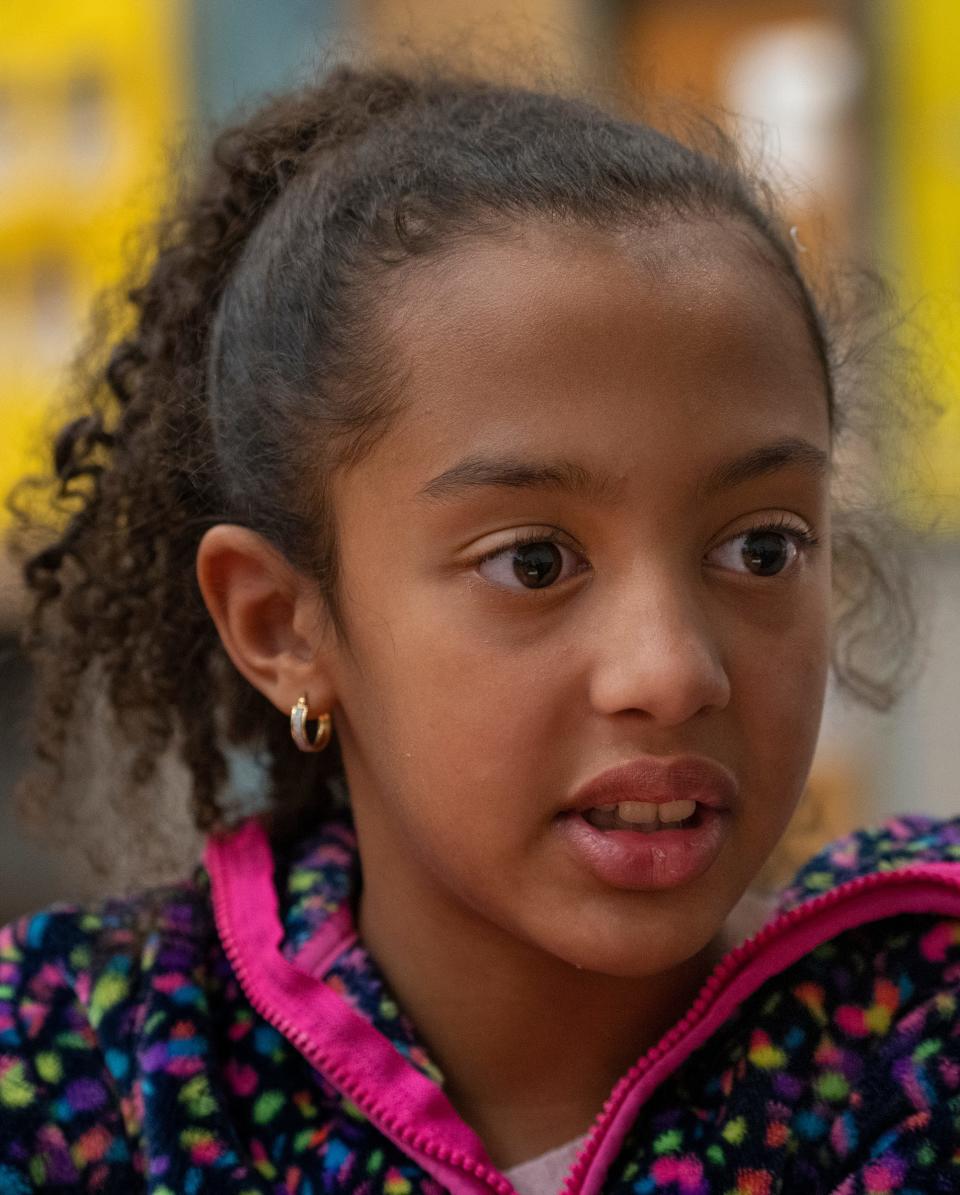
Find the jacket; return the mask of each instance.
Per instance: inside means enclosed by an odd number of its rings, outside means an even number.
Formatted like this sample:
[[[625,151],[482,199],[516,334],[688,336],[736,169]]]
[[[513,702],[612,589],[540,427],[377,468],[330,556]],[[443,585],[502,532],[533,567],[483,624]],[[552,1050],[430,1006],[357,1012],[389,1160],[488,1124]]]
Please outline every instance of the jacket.
[[[344,810],[291,851],[276,855],[256,818],[207,844],[204,862],[186,883],[88,907],[59,905],[0,932],[0,1194],[37,1191],[175,1195],[348,1192],[354,1195],[509,1195],[513,1188],[444,1094],[443,1078],[355,931],[351,909],[360,874],[352,822]],[[763,928],[724,956],[680,1019],[615,1085],[566,1177],[564,1195],[771,1195],[778,1191],[836,1195],[960,1192],[960,821],[904,815],[836,841],[800,868]]]

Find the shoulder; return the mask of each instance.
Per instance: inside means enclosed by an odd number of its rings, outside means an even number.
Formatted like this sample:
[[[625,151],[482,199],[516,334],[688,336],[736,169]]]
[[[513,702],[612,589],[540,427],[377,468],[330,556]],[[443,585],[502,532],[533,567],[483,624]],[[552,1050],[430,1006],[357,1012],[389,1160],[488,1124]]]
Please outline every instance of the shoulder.
[[[133,1086],[132,1051],[159,955],[169,951],[174,941],[199,958],[208,947],[210,919],[206,894],[196,878],[180,885],[89,905],[58,904],[0,928],[0,1190],[30,1190],[49,1182],[77,1191],[132,1188],[136,1151],[138,1093]]]
[[[703,1056],[711,1090],[721,1094],[730,1129],[755,1123],[759,1113],[767,1141],[792,1147],[784,1189],[812,1189],[852,1195],[873,1190],[960,1190],[960,1134],[960,919],[935,912],[901,912],[852,926],[820,942],[745,998],[715,1043],[717,1052]],[[933,1180],[939,1171],[951,1175],[940,1188]]]
[[[882,878],[898,872],[938,880],[934,894],[911,906],[902,896],[880,916],[869,915],[820,944],[788,971],[802,997],[834,1004],[833,1024],[851,1040],[868,1046],[876,1037],[871,1027],[908,1039],[918,1032],[940,1032],[953,1021],[960,1002],[960,819],[905,814],[855,831],[828,844],[799,869],[790,886],[779,895],[779,912],[800,909],[810,901],[830,902],[830,893],[845,885],[860,893],[886,883]],[[960,1054],[960,1036],[953,1034],[950,1046]]]
[[[744,1011],[752,1042],[781,1041],[776,1057],[786,1066],[793,1060],[814,1091],[848,1091],[852,1074],[868,1075],[874,1097],[861,1113],[881,1116],[898,1107],[903,1117],[935,1107],[938,1100],[960,1101],[960,1037],[955,1028],[960,1018],[960,819],[909,815],[859,829],[826,845],[804,864],[780,896],[771,923],[803,925],[803,908],[825,915],[835,892],[843,888],[853,902],[836,927],[750,997]],[[891,889],[884,877],[908,871],[914,876],[937,878],[913,903],[904,898],[910,881]],[[896,899],[879,906],[873,903],[873,890],[895,891]],[[828,1124],[829,1099],[817,1113]]]
[[[942,818],[918,814],[905,814],[892,817],[876,824],[860,827],[826,844],[802,864],[785,887],[776,896],[776,912],[783,912],[852,880],[909,867],[955,864],[960,877],[960,817]]]
[[[942,894],[910,910],[906,902],[890,913],[851,927],[817,946],[785,974],[776,1019],[781,1025],[802,1026],[810,1045],[808,1077],[815,1097],[809,1110],[812,1128],[841,1122],[852,1135],[849,1142],[840,1132],[831,1148],[873,1139],[878,1157],[883,1153],[909,1168],[939,1134],[945,1142],[960,1140],[960,925],[960,819],[905,815],[857,830],[828,845],[798,871],[790,898],[793,908],[850,881],[906,870],[943,881]]]
[[[9,1063],[10,1050],[25,1051],[46,1036],[52,1021],[67,1018],[69,1008],[88,1010],[94,947],[105,919],[94,910],[75,905],[59,904],[37,913],[23,917],[0,929],[0,968],[6,997],[0,1022],[0,1050]],[[73,1025],[81,1034],[90,1028],[90,1017],[72,1017]],[[0,1088],[0,1107],[4,1107],[4,1091]]]
[[[960,1038],[957,1028],[960,1005],[960,919],[931,913],[903,913],[859,926],[816,948],[794,971],[779,1010],[780,1023],[787,1026],[786,1040],[801,1025],[809,1047],[798,1073],[805,1078],[803,1108],[798,1124],[812,1153],[819,1155],[827,1171],[837,1175],[837,1191],[846,1195],[873,1190],[956,1190],[960,1175]],[[953,1175],[942,1188],[933,1183],[939,1170]]]
[[[153,964],[158,945],[173,938],[200,946],[208,942],[212,932],[212,917],[205,874],[199,870],[191,879],[166,887],[145,890],[124,898],[112,898],[89,904],[57,904],[0,928],[0,961],[6,993],[33,1007],[52,1006],[67,995],[84,1008],[91,1023],[96,1026],[131,984],[124,984],[119,977],[125,974],[132,981],[136,971]],[[0,1021],[0,1047],[11,1028]]]

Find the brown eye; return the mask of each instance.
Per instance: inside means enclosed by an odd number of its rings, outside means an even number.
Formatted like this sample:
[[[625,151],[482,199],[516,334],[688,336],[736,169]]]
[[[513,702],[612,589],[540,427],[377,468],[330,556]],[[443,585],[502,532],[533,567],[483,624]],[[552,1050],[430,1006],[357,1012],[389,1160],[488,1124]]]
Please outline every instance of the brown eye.
[[[488,582],[515,593],[550,588],[559,580],[565,580],[588,567],[587,562],[570,548],[552,539],[530,535],[487,553],[475,566],[480,575]]]
[[[757,575],[765,576],[774,575],[780,572],[792,562],[791,548],[795,555],[797,549],[783,533],[769,531],[750,532],[743,537],[742,558],[749,569]]]
[[[774,577],[791,569],[802,554],[811,550],[819,542],[815,535],[805,529],[784,524],[770,526],[760,526],[744,531],[719,545],[711,554],[723,567],[735,572],[747,573],[760,577]]]
[[[514,550],[512,565],[515,576],[528,588],[542,588],[551,584],[562,570],[563,560],[559,547],[555,543],[540,542],[521,545]]]

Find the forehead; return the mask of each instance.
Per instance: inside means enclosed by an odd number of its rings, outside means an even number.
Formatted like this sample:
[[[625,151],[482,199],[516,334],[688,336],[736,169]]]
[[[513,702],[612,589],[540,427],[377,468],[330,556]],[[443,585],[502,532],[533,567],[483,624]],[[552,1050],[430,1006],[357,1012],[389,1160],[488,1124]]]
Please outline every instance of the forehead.
[[[672,221],[638,232],[612,232],[534,223],[470,243],[407,274],[387,320],[403,365],[405,409],[392,436],[391,460],[411,475],[441,469],[468,449],[556,451],[622,477],[671,457],[693,471],[764,440],[794,436],[829,446],[827,392],[823,368],[794,286],[755,233],[731,220]]]

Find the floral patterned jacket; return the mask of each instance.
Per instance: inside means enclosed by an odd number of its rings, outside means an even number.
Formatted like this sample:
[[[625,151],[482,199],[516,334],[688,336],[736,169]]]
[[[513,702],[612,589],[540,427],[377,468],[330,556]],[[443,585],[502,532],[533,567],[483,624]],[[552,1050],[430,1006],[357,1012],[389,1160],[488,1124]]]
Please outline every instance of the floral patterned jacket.
[[[509,1195],[513,1188],[446,1097],[443,1079],[356,933],[351,911],[359,875],[353,827],[345,812],[286,857],[275,857],[257,820],[208,843],[204,865],[184,884],[90,907],[57,906],[0,931],[0,1195],[38,1191],[173,1195],[348,1192],[354,1195]],[[960,821],[904,816],[834,842],[799,870],[764,927],[725,956],[681,1018],[616,1084],[565,1179],[564,1195],[770,1195],[778,1191],[819,1195],[960,1192]]]

